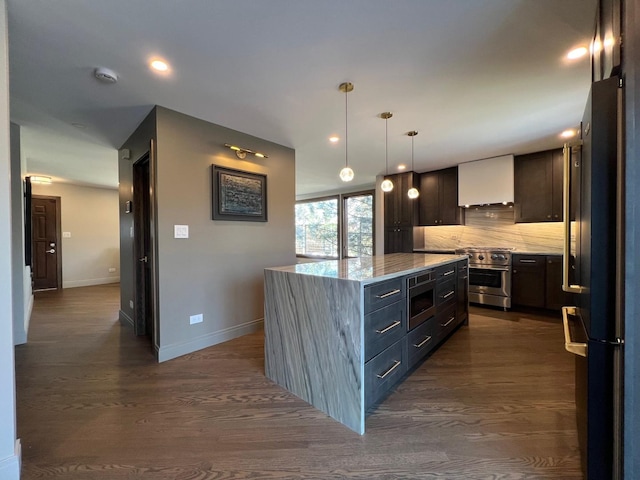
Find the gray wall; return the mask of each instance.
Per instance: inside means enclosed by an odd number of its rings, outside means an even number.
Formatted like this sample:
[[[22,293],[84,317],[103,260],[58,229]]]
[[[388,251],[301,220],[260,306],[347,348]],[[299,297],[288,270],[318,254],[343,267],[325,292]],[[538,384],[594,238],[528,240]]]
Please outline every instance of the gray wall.
[[[34,184],[32,190],[34,195],[47,195],[61,197],[61,230],[72,235],[68,238],[62,237],[58,248],[61,252],[63,288],[69,288],[119,282],[119,262],[118,207],[118,191],[114,189],[92,187],[60,183],[56,183],[49,185]],[[109,273],[110,267],[116,270]]]
[[[8,54],[7,12],[5,0],[0,0],[0,407],[0,480],[15,480],[19,479],[20,443],[16,439],[16,414],[12,303],[11,221],[10,146]]]
[[[20,126],[11,122],[10,131],[11,169],[11,211],[12,245],[12,287],[14,342],[15,345],[27,343],[28,328],[33,301],[33,297],[31,289],[31,269],[25,265],[25,256],[24,208],[23,165],[20,146]]]
[[[295,263],[294,228],[295,181],[294,150],[160,107],[156,107],[157,143],[157,228],[158,310],[160,343],[158,355],[160,362],[249,333],[260,327],[263,317],[263,268]],[[268,222],[211,221],[211,164],[267,175],[268,207]],[[239,161],[232,151],[224,147],[224,143],[230,143],[266,153],[270,158],[262,159],[251,156]],[[151,128],[138,130],[122,148],[132,148],[132,159],[137,158],[132,147],[139,143],[148,145]],[[133,270],[129,268],[130,279],[124,282],[125,268],[121,266],[123,304],[133,297]],[[131,197],[123,194],[123,178],[131,183],[131,161],[121,160],[121,204]],[[174,225],[189,225],[189,239],[173,239]],[[204,323],[189,326],[189,315],[204,314]],[[121,234],[121,249],[131,251],[131,238]],[[128,223],[121,221],[121,227],[127,234]]]

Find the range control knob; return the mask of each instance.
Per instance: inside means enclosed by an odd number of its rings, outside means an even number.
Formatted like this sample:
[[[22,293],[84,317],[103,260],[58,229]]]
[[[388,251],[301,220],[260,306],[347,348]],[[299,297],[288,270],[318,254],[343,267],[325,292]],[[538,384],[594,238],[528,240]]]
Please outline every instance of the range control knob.
[[[492,255],[491,253],[491,258],[492,260],[496,260],[500,258],[498,254],[493,253]]]
[[[483,260],[485,259],[484,255],[480,254],[479,253],[478,258],[479,260]]]

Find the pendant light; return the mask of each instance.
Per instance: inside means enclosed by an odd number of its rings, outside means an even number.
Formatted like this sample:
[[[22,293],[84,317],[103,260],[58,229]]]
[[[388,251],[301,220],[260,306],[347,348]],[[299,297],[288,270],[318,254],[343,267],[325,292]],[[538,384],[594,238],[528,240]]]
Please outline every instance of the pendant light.
[[[345,166],[340,172],[340,177],[343,182],[349,182],[353,180],[354,176],[353,170],[349,167],[348,162],[348,100],[347,100],[349,92],[353,91],[354,86],[351,82],[346,82],[339,85],[339,90],[345,94]]]
[[[411,170],[413,173],[414,167],[414,137],[419,133],[416,131],[411,131],[406,134],[411,137],[412,144],[411,159]],[[414,199],[419,197],[419,190],[414,187],[413,187],[408,190],[407,194],[410,199]]]
[[[388,175],[388,119],[394,115],[390,112],[384,112],[380,115],[385,121],[385,175]],[[381,190],[384,192],[388,192],[392,191],[394,187],[393,182],[389,179],[384,179],[381,185]]]

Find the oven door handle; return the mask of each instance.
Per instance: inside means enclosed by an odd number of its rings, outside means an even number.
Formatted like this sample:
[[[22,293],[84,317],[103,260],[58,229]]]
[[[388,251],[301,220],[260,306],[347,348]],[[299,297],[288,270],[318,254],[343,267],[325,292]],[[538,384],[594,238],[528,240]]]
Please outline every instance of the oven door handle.
[[[510,267],[506,266],[497,267],[495,266],[469,266],[469,270],[475,269],[484,270],[501,271],[506,272],[510,271]]]

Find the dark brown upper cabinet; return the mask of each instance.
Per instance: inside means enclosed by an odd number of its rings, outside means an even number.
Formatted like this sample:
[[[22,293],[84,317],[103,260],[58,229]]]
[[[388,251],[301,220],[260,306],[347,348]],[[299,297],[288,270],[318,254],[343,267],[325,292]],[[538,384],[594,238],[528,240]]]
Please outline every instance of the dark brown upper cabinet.
[[[464,224],[464,209],[458,206],[458,171],[457,166],[445,169],[424,173],[420,175],[419,220],[418,225],[423,226],[448,225],[459,225]]]
[[[397,252],[409,253],[413,253],[413,226],[417,225],[418,215],[418,199],[410,199],[407,194],[408,190],[414,187],[418,188],[419,184],[418,174],[412,172],[403,173],[385,176],[385,179],[390,179],[394,185],[393,191],[384,193],[385,253],[399,253]]]
[[[563,221],[563,154],[562,149],[557,149],[524,155],[516,156],[514,160],[514,189],[515,223]]]

